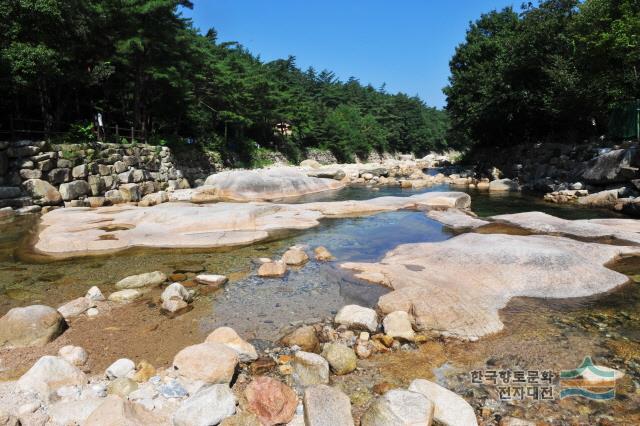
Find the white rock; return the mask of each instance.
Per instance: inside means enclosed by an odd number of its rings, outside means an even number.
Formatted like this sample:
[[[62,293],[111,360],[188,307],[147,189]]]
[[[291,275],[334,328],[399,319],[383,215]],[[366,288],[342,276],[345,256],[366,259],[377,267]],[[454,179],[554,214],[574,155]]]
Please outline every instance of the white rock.
[[[106,299],[101,291],[97,286],[92,286],[87,292],[85,296],[88,299],[95,301],[103,301]]]
[[[58,353],[59,356],[75,366],[80,366],[85,364],[88,358],[88,354],[82,347],[70,345],[68,345],[61,348]]]
[[[161,300],[164,302],[173,299],[182,300],[188,303],[192,301],[192,293],[187,290],[182,284],[178,283],[172,283],[164,290],[161,296]]]
[[[230,388],[226,385],[222,384],[218,384],[203,388],[181,404],[174,414],[173,421],[173,426],[198,426],[217,425],[224,419],[231,416],[235,413],[237,400]]]
[[[89,309],[95,306],[95,302],[92,300],[85,297],[79,297],[63,305],[58,308],[58,312],[66,319],[72,318],[81,315]]]
[[[32,402],[21,405],[18,409],[18,414],[19,416],[23,416],[34,413],[36,411],[41,407],[41,402],[37,401]]]
[[[434,404],[423,395],[419,393],[400,389],[394,389],[387,392],[372,403],[361,419],[361,426],[400,426],[423,425],[431,425],[434,413]]]
[[[173,298],[173,299],[164,300],[162,303],[162,309],[163,309],[168,312],[175,313],[184,309],[188,307],[188,303],[181,299],[177,299]]]
[[[132,360],[125,358],[121,358],[113,363],[106,369],[105,374],[107,378],[112,380],[118,378],[124,378],[128,376],[131,372],[135,371],[135,364]]]
[[[408,390],[419,393],[435,404],[434,419],[447,426],[477,426],[477,420],[473,408],[461,397],[447,389],[435,383],[422,379],[415,379],[410,385]]]
[[[293,364],[294,371],[293,376],[295,382],[302,386],[307,386],[317,384],[325,384],[329,383],[329,365],[327,360],[318,354],[301,351],[297,351],[294,357]]]
[[[42,356],[17,382],[17,387],[23,391],[37,393],[47,401],[51,393],[64,386],[82,385],[86,383],[87,379],[84,373],[67,361],[59,357],[53,356]]]
[[[402,340],[411,341],[415,341],[415,333],[412,327],[411,318],[407,312],[403,311],[394,311],[386,316],[383,321],[384,333],[394,338],[397,338]]]
[[[79,425],[84,423],[84,422],[95,409],[102,403],[103,399],[93,398],[88,398],[77,401],[63,401],[52,404],[48,409],[50,420],[54,425]]]
[[[220,286],[224,284],[228,281],[227,277],[223,275],[209,274],[196,275],[195,279],[198,283],[213,286]]]
[[[113,302],[117,302],[126,303],[134,300],[142,296],[142,294],[140,291],[133,289],[128,289],[111,293],[108,300]]]
[[[378,320],[376,312],[372,309],[363,307],[356,305],[345,305],[338,313],[335,318],[336,324],[344,325],[350,328],[363,329],[374,332],[378,329]]]
[[[159,271],[152,272],[136,275],[130,276],[123,279],[116,283],[115,287],[118,289],[133,289],[161,284],[167,280],[167,278],[165,274]]]
[[[323,385],[313,385],[305,389],[303,401],[305,422],[306,426],[353,426],[354,424],[351,412],[350,398],[338,389]]]
[[[89,308],[86,313],[88,317],[94,317],[98,315],[99,315],[99,310],[96,308]]]

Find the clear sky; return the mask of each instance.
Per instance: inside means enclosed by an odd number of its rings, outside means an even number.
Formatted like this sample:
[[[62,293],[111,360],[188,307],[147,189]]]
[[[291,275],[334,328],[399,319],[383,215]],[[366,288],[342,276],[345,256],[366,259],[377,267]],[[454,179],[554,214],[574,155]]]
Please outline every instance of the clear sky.
[[[211,27],[217,28],[220,41],[237,41],[266,61],[294,55],[300,68],[312,66],[318,70],[328,69],[344,80],[353,75],[364,84],[370,83],[376,87],[386,82],[387,92],[401,92],[419,96],[430,106],[444,107],[445,99],[441,89],[447,84],[449,73],[448,62],[456,46],[463,41],[469,22],[479,17],[481,13],[507,6],[520,6],[521,0],[253,0],[195,0],[193,10],[184,10],[184,15],[193,19],[195,26],[204,32]]]

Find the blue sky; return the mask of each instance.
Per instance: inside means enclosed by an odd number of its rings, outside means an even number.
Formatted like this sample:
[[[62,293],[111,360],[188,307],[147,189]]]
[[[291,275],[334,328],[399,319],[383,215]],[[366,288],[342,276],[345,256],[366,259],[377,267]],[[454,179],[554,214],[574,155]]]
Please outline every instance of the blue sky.
[[[184,10],[184,15],[192,18],[196,27],[204,32],[211,27],[217,28],[220,41],[237,41],[266,61],[294,55],[300,68],[331,69],[343,80],[355,75],[363,84],[371,83],[377,88],[384,82],[389,92],[401,91],[413,95],[418,95],[430,106],[444,107],[445,98],[441,90],[447,84],[449,60],[456,46],[463,41],[469,22],[479,17],[481,13],[507,6],[519,6],[522,1],[495,0],[296,0],[195,0],[193,10]]]

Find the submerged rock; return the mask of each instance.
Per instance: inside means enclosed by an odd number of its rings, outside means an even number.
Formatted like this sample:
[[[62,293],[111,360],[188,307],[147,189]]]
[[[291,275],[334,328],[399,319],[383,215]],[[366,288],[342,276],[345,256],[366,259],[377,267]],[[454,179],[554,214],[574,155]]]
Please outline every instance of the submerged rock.
[[[305,264],[309,259],[308,255],[302,250],[297,248],[291,248],[285,252],[282,257],[282,261],[287,265],[295,266],[299,266]]]
[[[63,332],[66,327],[66,323],[62,315],[54,308],[42,305],[32,305],[32,306],[13,308],[0,319],[0,348],[5,347],[14,347],[43,346],[57,337]]]
[[[305,389],[303,401],[304,407],[304,418],[306,426],[326,426],[330,425],[341,426],[353,426],[354,424],[351,412],[351,404],[348,396],[339,390],[325,385],[310,386]]]
[[[390,286],[394,291],[379,298],[378,307],[384,313],[403,311],[411,314],[418,331],[430,331],[449,336],[474,340],[487,334],[499,331],[504,327],[497,313],[515,296],[556,298],[583,297],[610,290],[628,281],[628,277],[602,266],[622,254],[640,252],[639,248],[587,243],[560,237],[535,235],[529,236],[469,233],[441,242],[409,244],[401,245],[386,254],[379,263],[345,263],[341,267],[356,271],[356,277]]]
[[[473,408],[461,397],[445,388],[434,383],[423,379],[415,379],[409,386],[409,390],[423,395],[434,404],[435,408],[434,413],[434,419],[447,426],[477,426],[477,420]]]
[[[315,248],[314,252],[316,260],[321,261],[329,261],[334,259],[334,257],[328,249],[327,250],[324,246],[320,246],[316,248]]]
[[[115,287],[118,289],[135,289],[150,286],[158,285],[164,283],[167,279],[166,275],[158,270],[153,272],[146,273],[130,276],[125,278],[116,283]]]
[[[287,268],[286,263],[282,261],[274,261],[270,262],[264,263],[258,268],[258,274],[260,277],[271,278],[277,278],[282,277],[286,274]]]
[[[240,362],[249,362],[254,361],[259,357],[254,346],[244,340],[230,327],[219,327],[207,336],[205,342],[216,343],[222,344],[234,350],[238,355]]]

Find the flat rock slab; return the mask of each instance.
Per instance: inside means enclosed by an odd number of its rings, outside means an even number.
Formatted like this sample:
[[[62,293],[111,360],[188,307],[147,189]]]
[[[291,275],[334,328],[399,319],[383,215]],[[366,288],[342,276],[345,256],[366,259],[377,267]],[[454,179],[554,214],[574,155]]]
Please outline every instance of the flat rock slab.
[[[204,186],[190,190],[183,190],[172,196],[183,197],[188,196],[190,201],[199,202],[224,201],[262,201],[275,200],[295,197],[343,188],[344,184],[334,179],[328,179],[310,176],[298,170],[287,168],[275,168],[273,169],[247,170],[237,170],[218,173],[210,176],[206,180]]]
[[[342,268],[357,271],[356,276],[365,280],[388,286],[396,290],[381,297],[377,305],[386,314],[395,311],[404,311],[413,316],[418,329],[474,341],[482,336],[500,331],[503,326],[498,313],[512,298],[520,296],[550,298],[584,297],[608,291],[627,282],[629,277],[602,266],[620,255],[639,252],[640,248],[588,243],[562,237],[539,235],[525,236],[469,233],[460,235],[443,242],[410,244],[402,245],[391,251],[378,263],[343,263]]]
[[[605,219],[571,220],[562,219],[542,212],[526,212],[522,213],[493,216],[489,219],[495,222],[516,226],[535,233],[551,234],[589,240],[616,240],[620,242],[635,245],[640,244],[640,221],[633,219]]]
[[[477,228],[488,224],[490,222],[478,218],[464,211],[458,209],[452,208],[451,209],[441,210],[432,210],[426,213],[428,217],[439,222],[448,227],[454,230],[468,230]]]
[[[382,197],[369,200],[328,202],[299,204],[245,203],[220,203],[199,205],[191,203],[166,203],[150,207],[140,207],[125,205],[92,209],[84,208],[68,208],[56,210],[42,216],[40,231],[35,247],[36,251],[46,255],[61,258],[111,253],[135,247],[156,248],[214,248],[246,245],[264,240],[283,231],[308,229],[318,225],[320,219],[363,215],[402,209],[456,208],[469,208],[471,200],[467,194],[459,192],[433,192],[406,197]]]

